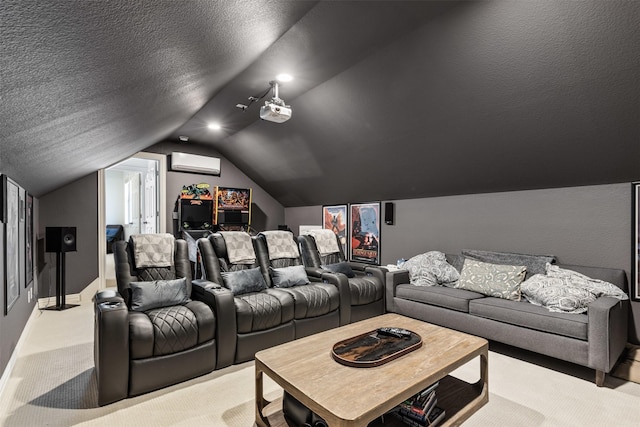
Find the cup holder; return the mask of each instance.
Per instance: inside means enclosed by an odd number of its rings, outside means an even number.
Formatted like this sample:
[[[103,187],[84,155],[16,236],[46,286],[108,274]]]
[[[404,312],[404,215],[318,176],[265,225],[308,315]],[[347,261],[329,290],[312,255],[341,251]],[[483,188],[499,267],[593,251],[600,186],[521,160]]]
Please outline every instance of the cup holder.
[[[108,301],[99,304],[101,308],[104,308],[111,309],[119,307],[122,303],[118,301]]]

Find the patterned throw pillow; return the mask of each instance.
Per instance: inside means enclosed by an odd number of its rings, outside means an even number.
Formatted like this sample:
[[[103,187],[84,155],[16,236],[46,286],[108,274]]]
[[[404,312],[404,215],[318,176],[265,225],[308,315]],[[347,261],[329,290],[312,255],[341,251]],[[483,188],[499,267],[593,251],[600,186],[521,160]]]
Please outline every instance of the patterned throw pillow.
[[[447,262],[444,253],[436,251],[431,251],[426,253],[415,256],[403,263],[400,268],[408,270],[411,284],[419,286],[427,286],[450,285],[458,280],[460,276],[457,270]]]
[[[536,274],[521,285],[523,295],[530,303],[545,307],[552,312],[575,313],[583,313],[587,311],[590,303],[602,296],[608,296],[624,300],[629,298],[623,290],[612,284],[598,279],[594,279],[577,272],[559,267],[555,265],[547,264],[547,275]]]
[[[464,265],[458,282],[455,287],[480,293],[489,296],[518,301],[521,299],[521,291],[520,286],[524,279],[526,272],[526,266],[521,266],[503,265],[486,263],[469,259],[465,259]]]
[[[556,265],[547,264],[546,268],[548,277],[560,278],[566,281],[569,285],[579,287],[586,289],[592,293],[597,297],[604,296],[609,296],[624,300],[629,299],[622,289],[608,282],[597,279],[594,279],[575,271],[561,268]]]
[[[588,304],[596,300],[596,297],[586,289],[574,286],[567,286],[566,281],[561,278],[555,277],[551,277],[541,274],[536,274],[522,283],[521,288],[523,297],[532,304],[545,307],[552,312],[575,313],[577,314],[586,312]]]

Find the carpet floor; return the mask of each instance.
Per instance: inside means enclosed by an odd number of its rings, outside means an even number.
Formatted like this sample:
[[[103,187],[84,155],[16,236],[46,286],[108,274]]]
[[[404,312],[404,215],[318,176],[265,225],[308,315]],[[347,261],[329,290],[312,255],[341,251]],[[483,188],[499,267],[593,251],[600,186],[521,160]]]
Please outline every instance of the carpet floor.
[[[0,425],[5,426],[155,426],[216,426],[245,427],[254,425],[254,375],[253,362],[232,366],[174,386],[102,407],[97,407],[97,393],[93,368],[93,307],[88,297],[77,307],[63,311],[36,311],[29,322],[12,371],[0,395]],[[604,387],[596,387],[593,382],[594,370],[491,342],[489,358],[489,402],[463,424],[470,427],[477,426],[601,426],[640,426],[640,385],[608,376]],[[467,381],[478,380],[479,363],[477,359],[455,371],[454,375]],[[274,399],[282,394],[280,388],[266,377],[265,384],[266,397]]]

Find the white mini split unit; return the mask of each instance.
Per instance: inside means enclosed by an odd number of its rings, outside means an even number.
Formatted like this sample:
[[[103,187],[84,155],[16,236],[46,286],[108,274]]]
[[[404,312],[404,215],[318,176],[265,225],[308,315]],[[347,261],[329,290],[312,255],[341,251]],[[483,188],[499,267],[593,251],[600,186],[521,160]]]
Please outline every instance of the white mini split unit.
[[[184,153],[174,152],[171,155],[171,170],[183,172],[191,172],[204,174],[219,175],[220,173],[220,159],[212,157]]]

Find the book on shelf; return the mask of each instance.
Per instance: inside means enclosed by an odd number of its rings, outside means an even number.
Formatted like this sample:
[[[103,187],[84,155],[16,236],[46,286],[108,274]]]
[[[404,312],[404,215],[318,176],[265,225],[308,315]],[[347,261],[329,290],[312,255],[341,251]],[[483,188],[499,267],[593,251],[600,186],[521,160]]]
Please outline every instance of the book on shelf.
[[[445,412],[442,408],[437,406],[436,389],[440,382],[436,382],[420,392],[414,395],[397,406],[394,409],[391,413],[408,425],[417,427],[434,426],[440,422],[445,416]]]
[[[444,409],[435,405],[427,417],[421,421],[420,421],[412,416],[407,415],[403,415],[401,411],[393,411],[392,414],[397,418],[403,422],[403,423],[412,427],[435,427],[444,419],[446,414]]]

